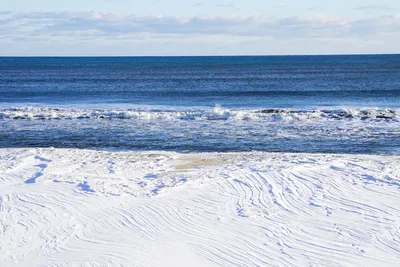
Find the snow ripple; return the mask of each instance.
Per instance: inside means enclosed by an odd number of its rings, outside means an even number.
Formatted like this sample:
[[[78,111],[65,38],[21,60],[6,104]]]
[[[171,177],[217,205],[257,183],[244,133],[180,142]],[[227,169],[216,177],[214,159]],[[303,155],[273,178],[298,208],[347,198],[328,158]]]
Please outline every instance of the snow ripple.
[[[160,152],[105,152],[67,149],[1,149],[0,157],[0,266],[308,266],[396,266],[400,259],[400,195],[400,157],[289,154],[239,153],[184,154]]]

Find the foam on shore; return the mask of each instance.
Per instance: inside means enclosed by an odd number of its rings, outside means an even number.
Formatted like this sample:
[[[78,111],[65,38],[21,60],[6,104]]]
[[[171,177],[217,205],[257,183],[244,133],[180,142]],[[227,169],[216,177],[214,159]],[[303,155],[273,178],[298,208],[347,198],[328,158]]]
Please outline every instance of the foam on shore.
[[[0,266],[223,266],[396,266],[400,259],[400,157],[344,155],[278,154],[257,152],[239,153],[216,153],[184,154],[165,152],[110,152],[72,149],[0,149]]]

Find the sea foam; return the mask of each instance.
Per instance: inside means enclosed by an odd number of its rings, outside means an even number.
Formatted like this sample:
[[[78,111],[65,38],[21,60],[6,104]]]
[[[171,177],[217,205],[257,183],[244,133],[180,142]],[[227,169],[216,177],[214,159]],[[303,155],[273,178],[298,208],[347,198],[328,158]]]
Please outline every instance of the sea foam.
[[[400,122],[400,109],[387,109],[371,108],[365,109],[343,108],[321,109],[229,109],[218,107],[211,109],[197,109],[178,110],[168,109],[164,110],[160,109],[100,109],[66,108],[33,107],[21,107],[17,108],[8,108],[0,109],[0,120],[63,120],[92,119],[96,120],[107,119],[153,120],[206,120],[210,121],[215,120],[266,120],[268,121],[313,120],[381,120],[391,122]]]

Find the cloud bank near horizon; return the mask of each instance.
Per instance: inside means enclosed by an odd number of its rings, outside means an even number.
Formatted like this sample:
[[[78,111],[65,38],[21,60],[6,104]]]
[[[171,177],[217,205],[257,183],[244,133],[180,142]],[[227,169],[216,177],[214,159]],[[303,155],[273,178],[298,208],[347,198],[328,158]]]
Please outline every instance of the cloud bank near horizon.
[[[365,53],[399,53],[396,43],[400,43],[400,13],[367,19],[355,19],[324,15],[289,17],[280,17],[259,14],[250,16],[246,15],[227,15],[183,17],[169,16],[139,16],[132,14],[85,12],[38,12],[14,13],[7,11],[0,11],[0,55],[143,55],[192,55],[215,54],[288,54]]]

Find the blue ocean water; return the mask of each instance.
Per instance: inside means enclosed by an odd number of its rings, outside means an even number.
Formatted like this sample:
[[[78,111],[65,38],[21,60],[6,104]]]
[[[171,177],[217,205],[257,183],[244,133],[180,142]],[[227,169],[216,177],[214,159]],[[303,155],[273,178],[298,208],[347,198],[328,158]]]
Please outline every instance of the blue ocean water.
[[[65,147],[134,150],[215,151],[249,151],[335,153],[400,154],[400,55],[350,55],[346,56],[259,56],[237,57],[45,57],[0,57],[0,147]]]

